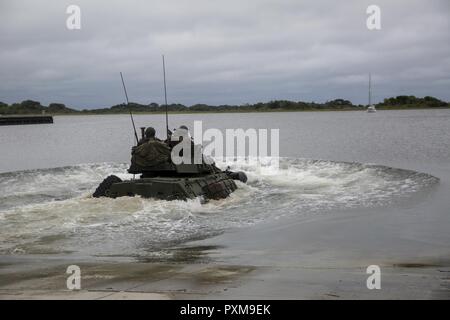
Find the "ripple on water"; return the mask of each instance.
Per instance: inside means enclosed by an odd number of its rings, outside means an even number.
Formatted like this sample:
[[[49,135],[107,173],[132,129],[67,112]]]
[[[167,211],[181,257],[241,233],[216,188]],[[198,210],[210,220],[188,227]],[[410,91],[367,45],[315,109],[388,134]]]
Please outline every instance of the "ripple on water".
[[[239,188],[227,199],[202,204],[199,198],[186,201],[164,201],[137,197],[112,199],[105,198],[95,199],[90,196],[100,181],[109,174],[115,174],[125,179],[131,177],[125,173],[127,165],[106,163],[81,165],[61,168],[15,172],[0,174],[0,253],[25,254],[46,253],[50,254],[74,252],[79,254],[94,255],[150,256],[167,247],[184,241],[203,238],[218,234],[229,228],[244,226],[283,216],[308,215],[320,211],[342,208],[383,206],[400,199],[407,198],[437,183],[438,179],[427,174],[406,170],[374,165],[286,158],[281,160],[279,169],[270,165],[250,165],[242,161],[224,164],[230,165],[232,169],[246,171],[250,181],[246,184],[239,183]]]

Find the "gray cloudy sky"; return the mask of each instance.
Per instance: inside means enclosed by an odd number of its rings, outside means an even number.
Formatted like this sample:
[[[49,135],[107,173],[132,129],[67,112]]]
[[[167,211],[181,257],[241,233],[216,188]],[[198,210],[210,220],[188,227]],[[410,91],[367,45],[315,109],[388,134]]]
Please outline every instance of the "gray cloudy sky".
[[[427,1],[403,0],[390,1],[372,0],[323,1],[277,0],[233,0],[93,1],[89,0],[35,1],[0,0],[0,101],[11,103],[30,98],[44,103],[61,102],[76,108],[106,107],[124,101],[119,72],[123,71],[131,100],[142,103],[163,102],[161,54],[166,56],[169,101],[190,105],[196,103],[223,104],[238,104],[277,99],[285,99],[322,102],[336,98],[350,99],[355,103],[367,103],[367,81],[369,70],[373,75],[374,100],[378,101],[385,97],[404,94],[432,95],[450,102],[450,0],[431,0]],[[366,27],[366,9],[371,3],[381,7],[381,31],[369,31]],[[66,7],[76,3],[81,9],[81,30],[70,31],[66,27]]]

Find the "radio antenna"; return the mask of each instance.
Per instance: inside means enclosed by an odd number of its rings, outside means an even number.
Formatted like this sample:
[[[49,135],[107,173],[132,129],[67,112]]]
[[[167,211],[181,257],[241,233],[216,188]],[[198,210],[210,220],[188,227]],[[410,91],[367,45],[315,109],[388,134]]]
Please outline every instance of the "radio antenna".
[[[120,72],[121,79],[123,87],[125,94],[126,100],[130,115],[131,120],[133,127],[135,137],[136,141],[136,143],[137,145],[139,140],[137,134],[135,125],[134,120],[132,113],[131,108],[129,104],[129,101],[126,88],[123,77],[122,72]]]
[[[168,113],[167,94],[166,82],[165,63],[165,59],[164,55],[162,55],[163,71],[164,87],[165,105],[166,126],[166,132],[167,140],[169,137],[169,132],[168,117]]]

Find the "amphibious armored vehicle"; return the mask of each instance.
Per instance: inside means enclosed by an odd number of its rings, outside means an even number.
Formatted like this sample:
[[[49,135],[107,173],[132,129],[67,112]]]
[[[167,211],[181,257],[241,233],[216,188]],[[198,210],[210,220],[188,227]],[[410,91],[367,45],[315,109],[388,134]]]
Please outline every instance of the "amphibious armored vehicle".
[[[239,180],[244,183],[248,180],[245,172],[233,172],[228,169],[226,171],[222,171],[213,164],[207,164],[202,155],[202,164],[187,164],[185,163],[176,165],[170,160],[145,167],[132,162],[128,172],[134,175],[140,174],[140,178],[123,181],[118,177],[114,175],[109,176],[101,182],[93,194],[93,197],[108,197],[113,198],[127,196],[134,196],[138,195],[145,198],[154,198],[168,200],[185,200],[191,198],[202,197],[206,201],[210,199],[222,199],[228,197],[237,187],[234,180]],[[168,125],[167,94],[165,89],[166,123],[166,127],[168,134],[166,142],[170,142],[169,135],[170,131]],[[137,145],[139,145],[136,129],[131,109],[129,109]],[[122,73],[120,74],[128,107],[129,105],[128,97]],[[146,138],[144,133],[147,129],[141,126],[142,142]],[[164,87],[166,89],[164,57],[163,55]],[[154,139],[155,131],[153,128],[146,128],[151,130],[151,135]],[[191,139],[187,135],[185,139]]]
[[[175,165],[168,163],[157,167],[147,168],[138,172],[142,174],[139,178],[123,181],[118,177],[113,175],[109,176],[98,186],[93,195],[95,197],[109,197],[113,198],[127,196],[134,196],[138,195],[147,198],[154,198],[168,200],[184,200],[201,196],[206,200],[212,199],[216,200],[228,197],[237,187],[234,180],[239,180],[245,183],[247,178],[244,172],[222,171],[213,165],[201,164],[187,164]],[[131,166],[128,173],[137,173]]]
[[[184,200],[201,196],[204,200],[215,199],[213,200],[227,198],[237,187],[234,180],[239,180],[244,183],[248,180],[245,172],[233,172],[228,169],[223,171],[216,167],[214,163],[207,162],[202,155],[202,164],[181,164],[175,165],[171,160],[155,165],[144,167],[137,165],[133,160],[128,172],[134,175],[139,174],[139,178],[122,181],[119,177],[112,175],[103,180],[94,192],[93,197],[109,197],[113,198],[127,196],[134,196],[138,195],[147,198],[154,198],[168,200]],[[144,128],[141,128],[142,136],[144,140]]]

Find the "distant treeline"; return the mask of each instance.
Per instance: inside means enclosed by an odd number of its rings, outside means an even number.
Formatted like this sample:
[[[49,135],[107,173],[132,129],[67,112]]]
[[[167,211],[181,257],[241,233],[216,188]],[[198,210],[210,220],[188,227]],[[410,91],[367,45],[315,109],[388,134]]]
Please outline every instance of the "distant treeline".
[[[259,112],[276,111],[304,111],[327,110],[363,110],[367,106],[361,105],[354,105],[351,101],[342,99],[337,99],[323,103],[307,102],[298,101],[278,100],[262,103],[235,105],[221,105],[215,106],[204,104],[197,104],[190,106],[186,106],[182,104],[169,104],[167,109],[171,112],[250,112],[255,111]],[[161,105],[153,102],[147,105],[132,102],[128,105],[124,104],[120,104],[107,108],[78,110],[67,107],[61,103],[52,103],[45,107],[39,102],[31,100],[26,100],[20,103],[14,103],[9,105],[0,101],[0,114],[5,115],[14,114],[111,114],[127,113],[131,107],[132,112],[153,113],[160,113],[165,111],[165,105]],[[376,104],[377,109],[442,108],[450,108],[450,103],[428,96],[421,98],[413,96],[396,96],[398,97],[386,98],[383,102]]]

